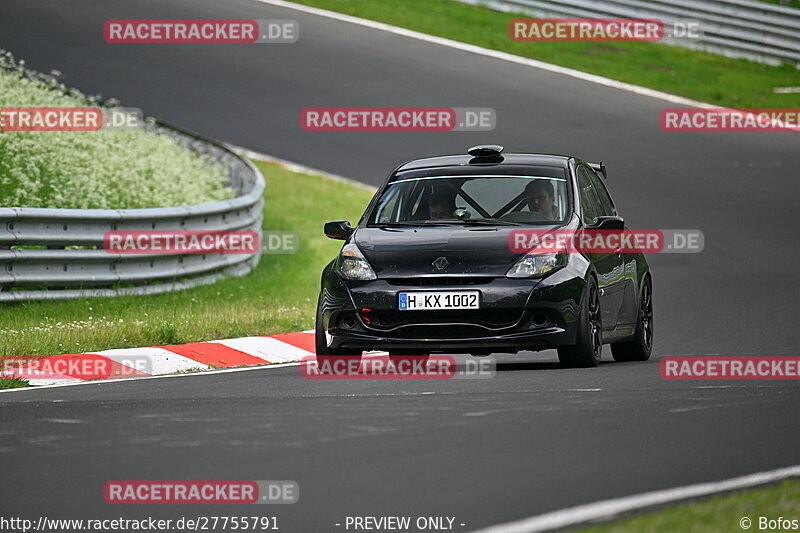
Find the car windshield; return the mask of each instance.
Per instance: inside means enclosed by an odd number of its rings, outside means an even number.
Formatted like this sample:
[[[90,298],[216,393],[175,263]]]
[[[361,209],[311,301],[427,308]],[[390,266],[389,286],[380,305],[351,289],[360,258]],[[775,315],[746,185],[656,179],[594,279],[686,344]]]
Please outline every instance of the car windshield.
[[[461,175],[457,176],[431,176],[399,180],[389,186],[378,201],[369,220],[369,225],[480,224],[509,225],[555,223],[565,220],[568,206],[566,180],[562,178],[514,175]]]

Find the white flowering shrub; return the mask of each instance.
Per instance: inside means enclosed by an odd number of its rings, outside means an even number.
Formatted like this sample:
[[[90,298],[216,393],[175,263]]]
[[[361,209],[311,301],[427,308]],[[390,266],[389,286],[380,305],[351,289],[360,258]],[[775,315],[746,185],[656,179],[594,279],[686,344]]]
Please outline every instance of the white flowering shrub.
[[[234,190],[228,186],[225,169],[208,158],[191,152],[167,135],[148,129],[137,129],[132,131],[104,130],[89,132],[22,132],[0,131],[0,207],[97,208],[148,208],[198,204],[228,199],[235,196]],[[103,103],[76,90],[67,88],[53,77],[26,70],[23,61],[15,61],[12,55],[0,49],[0,107],[117,107],[117,103],[111,101]]]

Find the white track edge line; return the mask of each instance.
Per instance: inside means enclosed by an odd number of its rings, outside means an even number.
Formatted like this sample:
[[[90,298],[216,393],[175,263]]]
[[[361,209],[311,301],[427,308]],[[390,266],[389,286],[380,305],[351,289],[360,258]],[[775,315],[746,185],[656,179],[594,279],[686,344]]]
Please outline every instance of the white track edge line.
[[[656,491],[577,506],[543,514],[474,531],[474,533],[534,533],[574,526],[597,520],[612,518],[623,513],[669,503],[757,486],[781,480],[800,476],[800,464],[788,467],[756,473],[720,481],[695,484],[669,489]]]
[[[241,146],[231,145],[233,148],[249,158],[253,159],[277,164],[291,171],[322,177],[329,180],[345,183],[367,190],[373,193],[377,191],[377,187],[362,183],[356,180],[297,163],[259,152],[250,150]]]
[[[641,95],[688,107],[734,111],[738,110],[720,105],[715,105],[660,91],[553,64],[440,37],[435,36],[379,22],[312,7],[283,0],[253,0],[253,1],[304,12],[399,35],[505,61],[564,75],[592,83]],[[773,119],[773,125],[786,128],[782,133],[800,133],[800,128],[784,121]],[[753,113],[743,112],[744,117],[757,117]]]
[[[298,366],[303,362],[298,361],[294,362],[286,362],[256,365],[243,367],[209,370],[204,370],[196,372],[164,374],[161,375],[111,379],[103,380],[94,380],[39,386],[22,387],[18,388],[0,389],[0,394],[6,393],[41,390],[45,389],[67,387],[85,385],[99,385],[103,384],[157,379],[170,378],[195,377],[226,373],[281,368],[293,366]]]
[[[717,109],[722,107],[707,103],[644,87],[619,81],[604,77],[516,55],[427,34],[371,20],[312,7],[283,0],[252,0],[258,2],[308,13],[358,25],[456,49],[494,58],[576,78],[581,80],[667,101],[675,104],[708,109]]]

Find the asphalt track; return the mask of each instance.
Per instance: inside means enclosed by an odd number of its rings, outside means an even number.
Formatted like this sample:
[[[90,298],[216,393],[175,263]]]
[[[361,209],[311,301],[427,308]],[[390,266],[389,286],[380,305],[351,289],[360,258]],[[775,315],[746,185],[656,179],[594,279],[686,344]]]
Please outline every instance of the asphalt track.
[[[108,96],[203,134],[376,185],[400,161],[440,153],[459,153],[472,144],[492,141],[513,150],[574,154],[588,160],[606,161],[612,194],[630,226],[641,228],[698,228],[706,234],[704,253],[651,256],[655,288],[656,343],[654,360],[643,364],[604,364],[593,370],[557,369],[553,352],[499,357],[498,375],[488,380],[438,381],[323,381],[302,379],[296,367],[0,394],[0,516],[75,518],[254,514],[250,507],[107,506],[100,491],[108,479],[293,479],[301,486],[299,504],[256,508],[256,514],[275,514],[283,531],[336,531],[347,515],[450,515],[463,531],[601,499],[719,479],[800,463],[800,434],[795,430],[799,388],[792,382],[670,383],[659,378],[657,358],[667,355],[798,355],[800,335],[796,282],[800,143],[797,134],[666,134],[657,127],[660,109],[674,106],[655,99],[358,26],[250,1],[4,0],[0,5],[0,44],[38,70],[60,69],[69,85]],[[290,18],[300,22],[301,40],[291,45],[108,45],[101,38],[102,21],[112,18]],[[309,133],[299,128],[300,109],[315,106],[413,106],[494,107],[498,128],[487,133]]]

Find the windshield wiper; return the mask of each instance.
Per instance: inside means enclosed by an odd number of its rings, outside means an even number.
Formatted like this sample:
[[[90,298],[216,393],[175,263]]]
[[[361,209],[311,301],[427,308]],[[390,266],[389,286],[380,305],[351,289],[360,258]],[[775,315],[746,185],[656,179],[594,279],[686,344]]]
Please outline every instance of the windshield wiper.
[[[520,226],[521,224],[513,222],[500,220],[480,219],[463,219],[453,223],[458,223],[466,225],[474,225],[497,226]]]
[[[386,223],[370,225],[369,227],[382,228],[411,227],[441,226],[450,224],[449,222],[429,221],[423,221],[415,223]]]
[[[521,224],[513,222],[499,220],[479,219],[453,219],[451,220],[442,220],[422,221],[414,223],[402,223],[400,222],[394,223],[374,224],[369,227],[383,228],[406,227],[424,227],[435,226],[458,225],[472,225],[495,226],[520,226]]]

